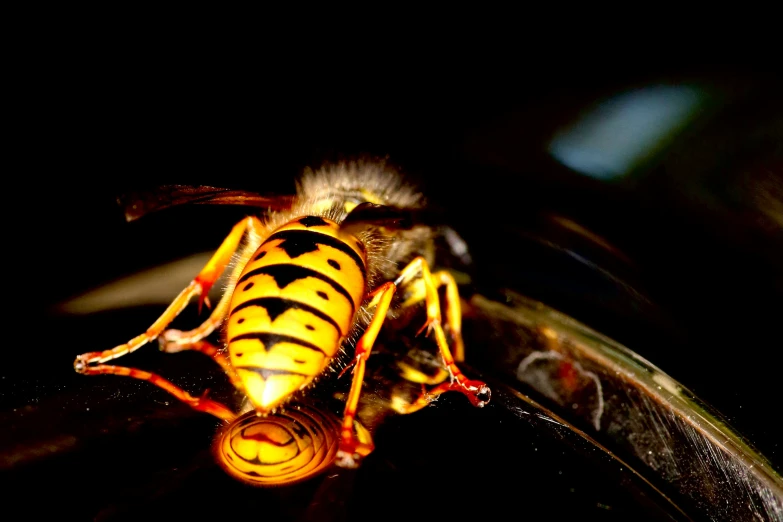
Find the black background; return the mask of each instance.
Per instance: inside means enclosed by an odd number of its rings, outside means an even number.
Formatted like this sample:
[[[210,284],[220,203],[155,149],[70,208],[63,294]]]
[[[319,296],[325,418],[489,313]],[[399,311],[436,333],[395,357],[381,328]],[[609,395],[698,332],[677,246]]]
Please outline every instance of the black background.
[[[230,73],[217,76],[195,68],[184,70],[90,63],[74,67],[55,67],[27,93],[29,116],[18,128],[24,159],[15,175],[21,188],[6,189],[7,197],[27,208],[13,215],[10,235],[20,250],[9,278],[17,315],[4,367],[19,381],[6,398],[14,406],[42,392],[23,387],[38,378],[69,371],[74,354],[88,350],[89,335],[43,344],[35,342],[41,331],[58,324],[46,311],[50,305],[130,271],[215,247],[242,210],[213,207],[179,208],[128,225],[114,202],[121,191],[172,182],[247,188],[276,193],[290,193],[295,176],[305,167],[354,155],[385,156],[423,184],[430,199],[444,207],[452,223],[469,240],[476,262],[477,281],[490,288],[504,285],[558,308],[637,351],[718,409],[781,470],[782,454],[777,430],[783,301],[783,231],[738,195],[754,192],[752,172],[764,169],[777,177],[777,198],[781,198],[781,81],[766,70],[736,67],[670,67],[582,69],[565,72],[530,69],[506,76],[489,65],[403,73],[393,64],[353,73],[350,67],[287,78],[271,71],[252,81]],[[551,135],[598,99],[631,88],[664,82],[677,84],[697,81],[725,96],[631,182],[601,183],[557,165],[545,151]],[[567,216],[605,238],[628,257],[629,262],[580,244],[540,218],[545,211]],[[583,254],[638,290],[644,299],[626,293],[591,267],[547,250],[530,237],[545,238]],[[689,186],[697,186],[706,199],[694,196]],[[25,366],[33,354],[36,366]]]

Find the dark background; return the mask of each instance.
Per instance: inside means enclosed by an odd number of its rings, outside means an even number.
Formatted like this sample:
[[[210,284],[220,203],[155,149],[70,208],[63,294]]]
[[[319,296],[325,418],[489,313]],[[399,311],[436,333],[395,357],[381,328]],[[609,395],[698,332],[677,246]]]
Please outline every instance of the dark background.
[[[489,289],[505,285],[559,309],[633,349],[713,405],[781,470],[783,455],[775,427],[778,412],[783,304],[783,231],[781,227],[783,83],[766,69],[741,67],[652,67],[635,70],[612,68],[564,73],[532,69],[506,76],[487,66],[438,73],[428,70],[411,75],[381,67],[373,74],[314,74],[287,81],[272,73],[259,82],[207,79],[200,73],[117,68],[52,68],[51,84],[31,90],[29,117],[19,131],[33,141],[19,175],[22,191],[10,190],[8,198],[25,203],[28,210],[13,216],[12,238],[23,254],[9,280],[20,316],[6,363],[21,383],[5,398],[15,405],[41,392],[24,389],[24,375],[45,376],[69,371],[74,354],[91,349],[83,338],[42,345],[34,342],[37,330],[48,328],[48,306],[128,272],[216,246],[242,210],[213,207],[179,208],[130,224],[125,223],[114,199],[123,191],[174,182],[245,188],[274,193],[290,193],[294,177],[305,167],[355,155],[386,156],[422,185],[472,247],[477,283]],[[630,177],[614,182],[595,181],[556,162],[545,150],[551,136],[596,101],[635,87],[696,82],[719,94],[694,123]],[[613,254],[545,219],[550,213],[565,216],[604,238],[623,255]],[[778,207],[777,222],[759,208],[753,195],[764,188]],[[33,354],[37,366],[20,366]]]

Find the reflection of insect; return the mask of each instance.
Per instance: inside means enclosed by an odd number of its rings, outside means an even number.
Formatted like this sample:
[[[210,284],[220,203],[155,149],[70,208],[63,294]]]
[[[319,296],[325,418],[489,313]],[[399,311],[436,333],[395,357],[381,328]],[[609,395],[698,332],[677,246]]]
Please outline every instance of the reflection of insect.
[[[297,197],[268,198],[210,188],[182,188],[157,201],[133,201],[127,207],[137,212],[150,202],[158,207],[185,202],[260,204],[271,209],[263,218],[249,217],[236,224],[206,266],[144,333],[113,349],[82,354],[73,362],[77,372],[89,375],[104,374],[123,375],[149,381],[197,409],[234,423],[226,434],[246,433],[251,417],[238,417],[225,406],[204,397],[196,398],[159,376],[136,369],[103,364],[158,338],[164,351],[197,350],[209,355],[226,370],[234,385],[245,394],[258,416],[272,415],[296,393],[307,388],[330,367],[341,349],[352,347],[353,380],[345,407],[335,459],[339,466],[352,467],[374,448],[368,433],[356,429],[355,417],[367,360],[386,317],[394,309],[393,298],[400,287],[402,309],[424,303],[428,320],[421,329],[434,336],[449,378],[397,410],[408,412],[417,410],[444,391],[460,391],[478,408],[489,402],[490,390],[483,382],[467,379],[455,364],[463,358],[460,303],[455,280],[447,271],[430,272],[435,235],[432,227],[417,220],[424,210],[422,197],[382,163],[350,163],[306,172],[299,182]],[[165,329],[195,295],[204,303],[210,288],[228,267],[226,290],[205,323],[187,332]],[[220,325],[224,328],[228,356],[205,339]],[[441,323],[440,287],[445,287],[445,330]],[[255,432],[268,436],[266,425]]]
[[[327,469],[335,459],[339,434],[339,419],[320,410],[303,405],[283,412],[260,417],[251,411],[225,426],[215,438],[214,451],[217,461],[228,474],[241,481],[254,485],[262,486],[291,484],[308,478]],[[359,431],[359,437],[363,439],[364,431]]]

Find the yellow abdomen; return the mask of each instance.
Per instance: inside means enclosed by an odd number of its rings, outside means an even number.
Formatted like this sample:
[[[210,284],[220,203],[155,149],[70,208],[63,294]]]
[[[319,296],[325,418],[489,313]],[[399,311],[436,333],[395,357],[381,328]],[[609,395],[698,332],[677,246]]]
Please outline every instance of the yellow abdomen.
[[[362,303],[366,288],[366,259],[362,245],[352,236],[338,236],[339,226],[330,220],[315,216],[305,216],[292,221],[275,230],[258,249],[243,270],[233,294],[227,322],[227,340],[231,364],[242,381],[246,394],[258,412],[267,413],[290,397],[292,393],[305,387],[326,368],[352,327],[355,315]]]

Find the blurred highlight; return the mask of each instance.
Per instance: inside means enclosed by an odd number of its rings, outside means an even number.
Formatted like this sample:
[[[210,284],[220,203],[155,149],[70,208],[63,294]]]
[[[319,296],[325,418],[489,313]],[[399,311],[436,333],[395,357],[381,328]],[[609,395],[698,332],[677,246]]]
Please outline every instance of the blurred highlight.
[[[707,97],[705,92],[693,86],[673,86],[659,85],[623,93],[603,102],[557,135],[550,143],[549,152],[553,157],[566,166],[596,179],[609,180],[622,177],[630,173],[664,145],[691,122],[703,106]]]
[[[153,305],[168,305],[174,297],[184,288],[209,260],[211,253],[205,252],[188,257],[128,276],[90,291],[59,304],[54,310],[59,313],[79,315],[136,306]]]

